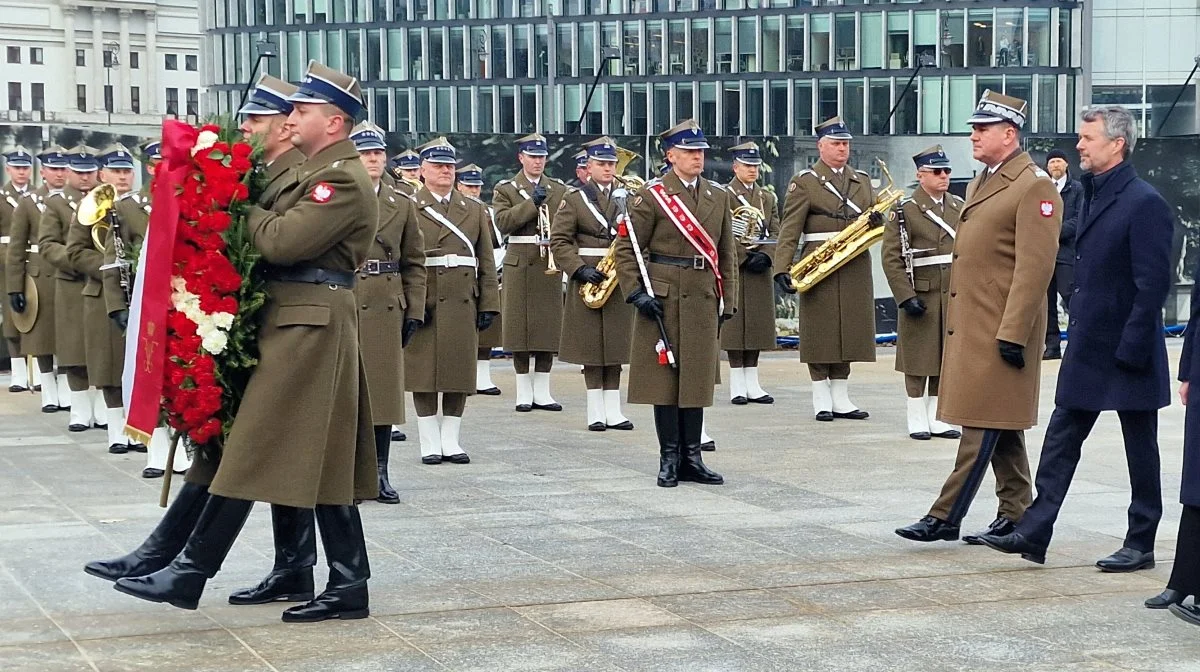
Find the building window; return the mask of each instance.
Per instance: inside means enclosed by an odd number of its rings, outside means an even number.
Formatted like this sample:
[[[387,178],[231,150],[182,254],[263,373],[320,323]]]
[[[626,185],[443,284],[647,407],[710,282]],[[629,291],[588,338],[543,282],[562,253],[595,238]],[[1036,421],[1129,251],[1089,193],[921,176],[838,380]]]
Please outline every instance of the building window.
[[[133,113],[141,113],[140,98],[140,88],[134,85],[131,89],[130,101],[131,105],[131,109]]]
[[[165,54],[165,69],[169,71],[178,71],[178,59],[176,54]]]
[[[103,91],[104,99],[104,109],[110,113],[114,111],[113,85],[104,85]]]
[[[179,90],[176,88],[166,88],[166,113],[172,115],[178,115],[179,105]]]
[[[31,109],[35,111],[45,111],[45,98],[44,83],[31,83]]]
[[[20,47],[9,46],[11,47],[7,47],[7,62],[13,64],[17,64],[21,63],[21,52]]]
[[[197,71],[198,68],[197,57],[196,55],[185,55],[185,71]]]
[[[140,69],[140,52],[132,51],[129,54],[129,63],[131,69]]]
[[[77,67],[86,67],[86,50],[82,49],[75,49],[75,62]]]
[[[114,56],[114,52],[106,50],[103,53],[103,66],[106,68],[110,68],[115,67]]]
[[[42,47],[30,47],[30,63],[32,64],[39,65],[44,64],[44,52]]]
[[[198,89],[192,89],[190,88],[186,90],[186,114],[191,115],[198,115]]]
[[[22,110],[21,99],[22,93],[21,82],[8,82],[8,92],[9,110]]]
[[[78,84],[76,93],[77,99],[77,109],[81,112],[87,112],[87,87],[83,84]]]

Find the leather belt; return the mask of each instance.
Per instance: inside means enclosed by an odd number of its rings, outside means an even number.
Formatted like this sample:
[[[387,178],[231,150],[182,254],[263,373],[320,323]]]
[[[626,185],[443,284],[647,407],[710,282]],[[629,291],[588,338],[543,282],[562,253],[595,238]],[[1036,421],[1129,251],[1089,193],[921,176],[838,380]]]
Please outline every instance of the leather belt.
[[[952,263],[953,254],[944,254],[942,255],[938,255],[914,258],[912,263],[914,267],[920,267],[938,265],[948,265]]]
[[[699,270],[706,270],[708,267],[706,259],[702,256],[698,255],[683,257],[651,253],[649,256],[649,262],[675,266],[685,268]]]
[[[439,256],[427,257],[425,263],[425,267],[443,267],[447,268],[466,267],[477,267],[477,260],[475,257],[453,254]]]
[[[359,272],[369,275],[392,274],[399,273],[401,269],[401,265],[400,261],[394,260],[389,261],[381,260],[367,260],[362,268]]]
[[[30,246],[27,249],[27,253],[39,253],[39,246],[35,244]]]
[[[350,288],[354,288],[356,279],[353,272],[319,268],[315,267],[271,267],[266,271],[265,276],[268,280],[299,283],[320,284]]]
[[[523,235],[521,236],[509,236],[508,241],[509,244],[532,244],[537,245],[543,242],[541,238],[535,235]]]
[[[803,234],[801,243],[805,244],[809,242],[816,242],[829,240],[841,232],[825,232],[823,233],[807,233]]]
[[[582,247],[578,249],[578,255],[583,256],[595,257],[597,256],[602,257],[607,255],[609,248],[596,248]]]

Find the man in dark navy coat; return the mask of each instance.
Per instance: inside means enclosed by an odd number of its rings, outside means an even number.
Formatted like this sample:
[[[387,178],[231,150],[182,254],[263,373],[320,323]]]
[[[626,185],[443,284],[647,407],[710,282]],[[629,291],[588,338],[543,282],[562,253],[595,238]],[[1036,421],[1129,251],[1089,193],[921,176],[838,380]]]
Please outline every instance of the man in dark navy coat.
[[[1081,455],[1081,447],[1101,411],[1117,410],[1122,427],[1132,491],[1127,534],[1122,549],[1096,563],[1102,571],[1125,572],[1154,566],[1154,541],[1162,510],[1157,411],[1170,403],[1169,374],[1161,312],[1171,281],[1170,251],[1173,229],[1173,211],[1155,189],[1139,178],[1128,159],[1136,140],[1136,123],[1126,108],[1100,106],[1083,113],[1079,142],[1085,199],[1076,236],[1075,279],[1069,324],[1070,344],[1060,370],[1054,409],[1046,433],[1036,480],[1037,498],[1011,534],[982,536],[980,541],[993,548],[1043,564],[1053,527]]]

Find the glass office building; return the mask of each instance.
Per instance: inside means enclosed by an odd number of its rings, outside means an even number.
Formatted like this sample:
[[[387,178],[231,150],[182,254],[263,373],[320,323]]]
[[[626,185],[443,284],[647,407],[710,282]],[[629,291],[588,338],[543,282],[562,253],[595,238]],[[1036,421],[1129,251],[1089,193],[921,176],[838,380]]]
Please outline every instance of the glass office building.
[[[1042,135],[1073,132],[1081,51],[1081,3],[1038,0],[548,0],[203,0],[210,109],[234,110],[265,42],[273,45],[278,57],[261,59],[266,72],[297,82],[311,58],[360,78],[373,122],[396,133],[567,133],[641,135],[660,133],[681,118],[694,117],[710,135],[809,135],[814,123],[840,112],[857,134],[941,135],[967,132],[964,124],[983,89],[1003,91],[1031,102],[1029,130]],[[910,91],[900,97],[915,72]]]

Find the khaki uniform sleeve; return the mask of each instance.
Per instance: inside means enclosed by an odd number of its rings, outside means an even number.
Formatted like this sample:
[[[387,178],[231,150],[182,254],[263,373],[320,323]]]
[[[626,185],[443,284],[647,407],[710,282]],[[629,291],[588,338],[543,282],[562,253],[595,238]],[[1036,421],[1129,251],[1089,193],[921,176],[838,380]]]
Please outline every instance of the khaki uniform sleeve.
[[[93,280],[100,281],[104,280],[100,268],[104,260],[104,254],[97,250],[92,239],[92,228],[81,224],[76,221],[69,224],[66,228],[66,252],[69,264],[76,272],[82,273]],[[109,227],[106,239],[111,236],[111,227]]]
[[[479,297],[477,310],[481,313],[486,312],[499,313],[501,309],[498,277],[493,252],[493,236],[490,217],[486,207],[480,204],[478,208],[478,213],[480,234],[476,244],[476,252],[478,273],[477,280]]]
[[[405,318],[423,320],[427,289],[427,270],[424,264],[425,260],[424,242],[414,204],[407,198],[401,198],[400,203],[400,213],[396,216],[403,217],[403,223],[400,244],[401,277],[403,283],[406,308]]]
[[[792,259],[801,241],[810,206],[810,195],[801,180],[801,176],[797,175],[791,179],[785,199],[773,271],[775,275],[788,272],[792,264]]]
[[[495,213],[495,222],[502,234],[509,235],[521,229],[537,218],[537,209],[531,200],[521,197],[514,186],[510,184],[505,184],[494,190],[493,205]]]
[[[373,231],[378,226],[378,204],[375,198],[363,199],[353,176],[346,170],[331,167],[313,176],[301,187],[308,190],[294,206],[281,214],[255,206],[251,207],[248,219],[248,226],[254,245],[267,262],[285,266],[294,265],[317,258],[359,228],[363,221],[371,222]],[[329,200],[320,203],[314,200],[312,191],[317,184],[327,185],[333,192]]]
[[[124,292],[120,285],[120,268],[107,268],[102,271],[103,291],[103,297],[105,301],[107,314],[111,314],[128,308],[125,301]],[[105,239],[105,248],[103,254],[103,264],[107,266],[116,262],[115,245],[115,234],[110,230]],[[134,259],[128,261],[134,264]]]
[[[1022,196],[1016,213],[1015,236],[1015,263],[1012,282],[1006,302],[1004,312],[996,339],[1021,344],[1028,342],[1036,320],[1045,313],[1046,290],[1054,271],[1063,212],[1063,203],[1052,181],[1046,178],[1037,178]],[[1041,215],[1041,205],[1043,201],[1053,203],[1054,213],[1048,217]]]
[[[23,291],[26,273],[27,249],[30,242],[31,221],[35,221],[35,216],[38,211],[32,195],[28,195],[20,201],[18,208],[14,212],[12,224],[10,228],[10,243],[7,248],[5,259],[5,281],[9,292],[19,292]]]
[[[902,212],[907,222],[911,216],[919,216],[919,209],[906,204],[898,207],[897,212],[897,217],[889,219],[885,224],[881,248],[881,263],[884,273],[896,302],[897,306],[916,295],[914,289],[909,283],[905,268],[900,237],[900,224],[899,220]]]
[[[69,272],[74,272],[69,261],[66,244],[66,240],[62,238],[64,229],[59,212],[58,201],[66,208],[66,204],[62,196],[47,197],[46,208],[41,214],[38,226],[37,238],[40,255],[58,270]],[[67,211],[72,212],[67,206]]]
[[[731,315],[737,312],[739,292],[738,290],[740,257],[745,254],[745,249],[734,241],[731,224],[732,216],[729,199],[735,198],[728,192],[723,192],[725,196],[720,235],[717,241],[719,270],[722,278],[722,287],[724,306],[723,314]]]
[[[580,192],[573,192],[560,202],[560,206],[552,217],[550,245],[557,266],[570,278],[580,268],[586,265],[578,252],[577,234],[578,228],[578,209],[586,207],[581,200],[586,197]]]

